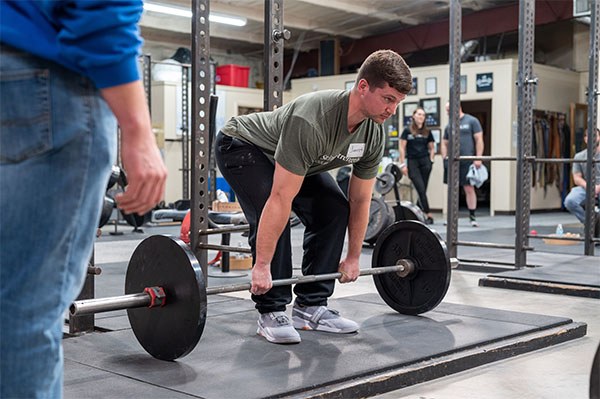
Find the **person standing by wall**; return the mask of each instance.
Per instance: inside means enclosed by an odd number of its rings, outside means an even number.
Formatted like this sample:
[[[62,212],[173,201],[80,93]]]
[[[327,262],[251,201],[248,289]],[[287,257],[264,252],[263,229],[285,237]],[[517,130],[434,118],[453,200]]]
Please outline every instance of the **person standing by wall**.
[[[477,118],[463,112],[462,106],[459,106],[459,126],[460,156],[482,156],[484,149],[483,131],[480,123]],[[467,177],[471,161],[460,161],[459,174],[459,183],[464,189],[471,227],[479,227],[475,213],[477,206],[477,197],[475,187],[471,185]],[[442,142],[441,153],[445,163],[444,183],[446,183],[447,169],[447,151],[449,131],[449,126],[446,126]],[[482,161],[476,160],[471,163],[477,168],[482,167]],[[446,105],[446,111],[449,115],[449,102]]]
[[[141,44],[137,24],[143,9],[142,1],[1,1],[0,6],[0,209],[2,221],[0,225],[0,398],[61,398],[63,377],[62,338],[65,311],[81,290],[92,250],[104,195],[112,166],[116,159],[117,118],[121,131],[121,158],[129,183],[125,192],[116,198],[120,208],[128,213],[146,213],[162,198],[166,177],[166,170],[155,142],[143,86],[138,75],[138,55]]]
[[[428,128],[425,126],[426,114],[422,107],[418,107],[413,112],[410,125],[406,126],[401,135],[399,148],[400,152],[400,159],[402,173],[409,176],[418,194],[419,198],[418,204],[426,215],[426,224],[433,224],[433,218],[430,211],[427,195],[427,189],[429,178],[434,160],[435,150],[435,141]]]

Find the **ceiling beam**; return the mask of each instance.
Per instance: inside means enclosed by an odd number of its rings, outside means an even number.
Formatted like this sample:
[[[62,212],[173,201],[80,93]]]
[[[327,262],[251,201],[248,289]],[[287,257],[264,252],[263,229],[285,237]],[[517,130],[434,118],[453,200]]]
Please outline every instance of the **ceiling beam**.
[[[358,5],[356,1],[351,2],[343,0],[297,0],[300,2],[344,12],[350,13],[376,18],[387,21],[393,20],[397,20],[400,17],[391,12],[379,11],[375,11],[371,8],[367,6]]]
[[[251,21],[258,22],[264,24],[264,12],[262,7],[255,7],[233,6],[217,2],[213,2],[210,9],[213,12],[238,16],[246,18]],[[303,30],[315,32],[337,37],[340,33],[331,28],[317,25],[312,19],[298,17],[286,12],[284,8],[284,23],[285,27],[292,31],[294,30]],[[145,12],[143,18],[147,16],[151,17],[166,18],[176,18],[177,21],[181,21],[181,17],[167,16],[151,12]],[[359,39],[363,36],[357,33],[349,33],[344,36],[354,39]],[[178,2],[176,3],[182,7],[187,9],[190,7]],[[160,25],[151,27],[161,29]],[[240,31],[243,37],[247,33]],[[211,31],[216,24],[211,24]],[[242,37],[237,40],[244,40]],[[174,25],[173,22],[168,25]]]
[[[148,40],[157,41],[161,31],[167,37],[179,35],[186,35],[191,44],[191,19],[183,17],[169,16],[155,13],[145,12],[142,17],[140,23],[143,32],[147,32],[152,35]],[[240,42],[244,42],[264,46],[264,37],[261,32],[260,34],[253,34],[246,31],[240,27],[230,27],[220,24],[213,23],[210,27],[210,37]],[[291,48],[296,46],[296,41],[299,37],[300,33],[292,31],[292,39],[286,42],[285,48]],[[316,47],[310,44],[315,40],[307,40],[300,45],[299,51],[308,51]],[[323,34],[323,38],[329,36]]]
[[[221,3],[211,4],[211,11],[219,13],[241,16],[253,21],[264,23],[264,12],[262,8],[232,6]],[[284,9],[284,24],[287,29],[298,29],[316,32],[334,36],[338,34],[335,30],[317,25],[311,19],[305,18],[301,18],[285,12],[285,6]],[[361,37],[358,35],[351,35],[350,37],[356,39]]]
[[[351,3],[343,0],[329,0],[325,1],[319,0],[296,0],[301,2],[317,6],[331,9],[348,13],[356,14],[353,20],[363,17],[368,17],[386,22],[393,21],[406,25],[414,26],[422,23],[422,18],[417,18],[408,14],[390,10],[378,10],[376,11],[369,7],[358,5],[354,2]],[[368,35],[368,31],[362,31],[363,26],[359,26],[351,29],[343,29],[337,34],[349,37],[357,36],[362,38]],[[376,25],[381,22],[376,22],[366,23],[364,27]],[[397,9],[396,5],[393,10]]]
[[[149,12],[144,12],[139,25],[143,28],[151,28],[149,29],[183,33],[191,36],[191,19],[183,17],[165,16]],[[240,41],[258,44],[264,44],[264,39],[262,34],[252,34],[235,27],[224,27],[219,24],[211,24],[210,29],[210,33],[211,37],[215,37]]]
[[[374,51],[381,48],[390,48],[402,54],[448,45],[449,20],[440,21],[417,26],[386,34],[367,37],[352,44],[352,50],[341,56],[341,66],[358,65],[370,54]],[[512,4],[505,6],[501,6],[476,12],[462,16],[462,40],[464,41],[502,33],[518,31],[519,13],[519,4]],[[540,25],[572,18],[572,3],[566,2],[552,2],[552,6],[543,1],[537,1],[536,6],[535,24]]]

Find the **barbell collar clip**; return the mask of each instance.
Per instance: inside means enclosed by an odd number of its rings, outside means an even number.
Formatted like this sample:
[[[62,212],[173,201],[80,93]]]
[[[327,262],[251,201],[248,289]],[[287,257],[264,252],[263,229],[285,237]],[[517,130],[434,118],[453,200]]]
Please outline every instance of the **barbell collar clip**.
[[[165,292],[163,288],[158,286],[151,287],[147,287],[144,289],[144,293],[148,294],[152,300],[148,306],[149,308],[156,307],[163,307],[166,302],[166,296]]]

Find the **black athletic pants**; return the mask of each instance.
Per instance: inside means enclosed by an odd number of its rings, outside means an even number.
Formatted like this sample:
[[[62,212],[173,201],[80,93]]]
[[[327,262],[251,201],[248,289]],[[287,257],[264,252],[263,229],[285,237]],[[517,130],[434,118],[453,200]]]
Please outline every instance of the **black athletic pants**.
[[[426,157],[414,158],[409,158],[407,163],[409,176],[419,196],[419,202],[418,204],[425,213],[429,213],[430,211],[427,195],[427,187],[429,178],[432,168],[432,164],[429,157],[425,156]]]
[[[335,180],[328,172],[306,177],[298,194],[292,204],[292,208],[305,227],[303,247],[302,274],[322,274],[336,272],[339,266],[349,215],[349,204]],[[235,193],[249,224],[249,242],[254,259],[256,238],[260,216],[271,191],[273,181],[274,165],[258,147],[225,135],[220,132],[215,139],[215,157],[220,171]],[[300,304],[307,306],[327,306],[327,300],[333,293],[335,281],[322,281],[294,285],[294,291]],[[272,279],[290,278],[292,274],[291,232],[289,222],[279,239],[271,265]],[[251,295],[259,312],[285,311],[287,305],[292,301],[291,286],[274,287],[264,295]]]

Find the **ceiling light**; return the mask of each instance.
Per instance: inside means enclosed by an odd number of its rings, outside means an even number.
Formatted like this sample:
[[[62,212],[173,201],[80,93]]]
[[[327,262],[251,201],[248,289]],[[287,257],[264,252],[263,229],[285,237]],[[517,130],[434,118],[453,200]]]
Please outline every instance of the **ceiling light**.
[[[162,4],[150,3],[144,2],[144,9],[148,11],[171,15],[184,17],[191,18],[193,14],[190,10],[182,8],[163,5]],[[226,24],[236,26],[245,26],[247,22],[246,18],[221,14],[209,13],[209,21],[213,22],[218,23]]]
[[[166,14],[171,15],[192,18],[192,13],[190,10],[177,7],[167,6],[159,4],[144,2],[144,9],[148,11]]]
[[[245,26],[247,22],[246,18],[243,18],[235,16],[229,16],[221,14],[210,13],[209,17],[209,21],[219,23],[231,25],[236,26]]]

